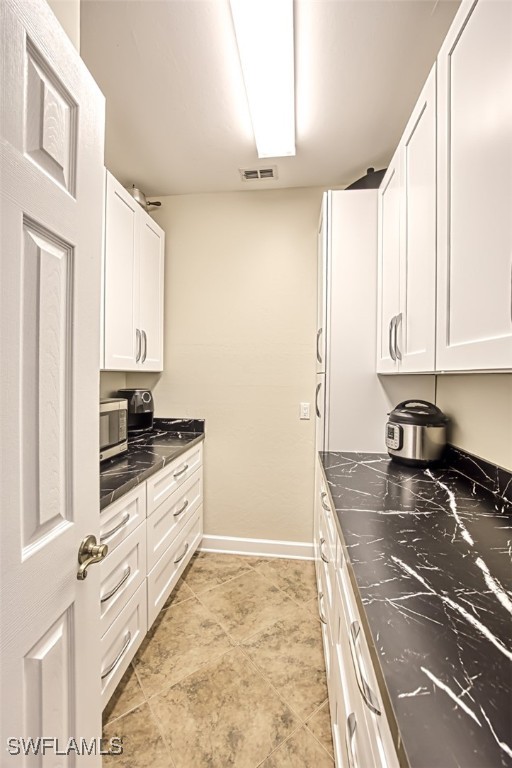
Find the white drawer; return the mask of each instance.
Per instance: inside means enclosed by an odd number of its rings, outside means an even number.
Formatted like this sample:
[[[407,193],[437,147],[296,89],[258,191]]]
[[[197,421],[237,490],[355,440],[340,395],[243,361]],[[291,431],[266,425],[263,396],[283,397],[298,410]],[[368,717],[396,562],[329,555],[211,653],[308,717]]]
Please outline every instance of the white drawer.
[[[347,734],[347,745],[356,755],[357,764],[366,765],[360,753],[377,768],[398,768],[399,763],[386,714],[381,699],[369,650],[360,620],[359,613],[355,612],[355,597],[345,568],[339,575],[336,591],[337,595],[338,617],[334,646],[336,659],[332,664],[339,668],[348,717],[352,714],[351,723],[346,723],[349,732],[356,723],[356,731],[349,739]],[[344,592],[342,598],[338,590],[338,584]],[[350,603],[353,608],[347,608]]]
[[[187,526],[183,529],[150,572],[147,579],[148,603],[148,628],[151,626],[178,580],[180,576],[200,542],[202,537],[202,505]]]
[[[102,707],[105,707],[139,646],[144,638],[147,630],[147,602],[146,583],[143,582],[108,630],[101,640],[101,671]]]
[[[202,468],[199,468],[180,485],[178,489],[161,504],[157,508],[147,520],[147,558],[148,572],[152,569],[178,534],[188,522],[202,503]]]
[[[326,524],[324,527],[324,531],[329,547],[334,553],[336,548],[336,542],[338,537],[334,517],[335,512],[332,509],[329,495],[322,479],[320,481],[319,493],[320,495],[320,504]]]
[[[147,492],[147,514],[148,518],[156,508],[161,504],[188,478],[202,465],[202,443],[185,453],[166,467],[146,480]]]
[[[146,518],[146,484],[142,483],[120,499],[112,503],[101,512],[100,519],[100,541],[107,544],[111,552]]]
[[[106,632],[111,624],[145,579],[146,575],[146,525],[142,523],[117,547],[111,552],[101,564],[100,608],[101,636]]]

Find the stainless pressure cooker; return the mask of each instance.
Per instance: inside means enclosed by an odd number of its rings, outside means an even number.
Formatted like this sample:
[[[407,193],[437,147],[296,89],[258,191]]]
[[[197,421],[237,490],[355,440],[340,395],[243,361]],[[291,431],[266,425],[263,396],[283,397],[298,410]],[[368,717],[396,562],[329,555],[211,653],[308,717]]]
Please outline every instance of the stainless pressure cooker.
[[[429,402],[421,400],[408,400],[398,404],[388,415],[389,419],[386,425],[386,447],[392,460],[411,466],[427,466],[440,460],[446,444],[446,426],[449,418],[436,406]]]

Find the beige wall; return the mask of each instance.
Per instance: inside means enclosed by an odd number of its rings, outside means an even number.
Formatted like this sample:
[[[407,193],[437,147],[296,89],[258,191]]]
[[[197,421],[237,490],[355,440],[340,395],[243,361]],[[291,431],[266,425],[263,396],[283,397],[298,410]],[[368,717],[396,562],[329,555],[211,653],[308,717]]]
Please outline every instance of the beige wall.
[[[122,372],[100,372],[100,398],[115,397],[118,389],[125,388],[126,386],[126,373]]]
[[[512,374],[462,374],[458,375],[442,375],[437,377],[437,404],[451,419],[449,439],[451,443],[473,454],[512,471]]]
[[[48,3],[73,44],[78,51],[80,50],[80,0],[48,0]]]
[[[206,534],[310,542],[312,538],[314,423],[316,292],[316,241],[322,189],[295,189],[291,190],[178,196],[164,198],[155,219],[166,230],[165,371],[162,375],[128,374],[128,386],[153,386],[157,416],[200,416],[206,419],[205,466],[205,530]],[[312,420],[299,421],[299,402],[312,403]]]

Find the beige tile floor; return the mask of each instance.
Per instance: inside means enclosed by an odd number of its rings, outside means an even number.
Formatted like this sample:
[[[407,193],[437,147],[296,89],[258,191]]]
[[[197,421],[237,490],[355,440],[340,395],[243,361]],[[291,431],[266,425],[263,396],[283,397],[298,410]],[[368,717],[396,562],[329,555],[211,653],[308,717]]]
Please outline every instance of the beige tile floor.
[[[312,562],[196,553],[125,674],[104,713],[104,735],[107,739],[115,736],[123,738],[123,755],[104,758],[104,768],[258,768],[334,768],[320,625],[317,617],[314,566]]]

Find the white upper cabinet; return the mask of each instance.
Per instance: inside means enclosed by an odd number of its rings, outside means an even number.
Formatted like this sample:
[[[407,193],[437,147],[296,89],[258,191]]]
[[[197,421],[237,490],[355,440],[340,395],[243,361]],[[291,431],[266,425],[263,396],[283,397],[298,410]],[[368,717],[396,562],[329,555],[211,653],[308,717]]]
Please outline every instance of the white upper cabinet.
[[[400,207],[401,196],[400,173],[400,150],[397,150],[380,185],[378,196],[378,300],[377,369],[378,373],[395,372],[399,369],[395,351],[396,343],[396,327],[398,315],[400,311]]]
[[[401,165],[401,200],[402,204],[400,258],[400,310],[397,320],[397,362],[401,371],[408,372],[434,371],[435,361],[436,246],[436,72],[434,66],[407,125],[400,147]]]
[[[438,260],[437,370],[512,369],[512,312],[511,307],[512,223],[512,3],[494,0],[464,1],[440,51],[438,64]]]
[[[433,371],[435,362],[436,191],[436,88],[434,67],[415,107],[399,145],[379,189],[379,255],[377,372],[382,373]]]
[[[165,236],[163,231],[107,170],[106,175],[105,246],[104,253],[104,357],[102,368],[106,370],[138,371],[163,371],[163,289]]]

